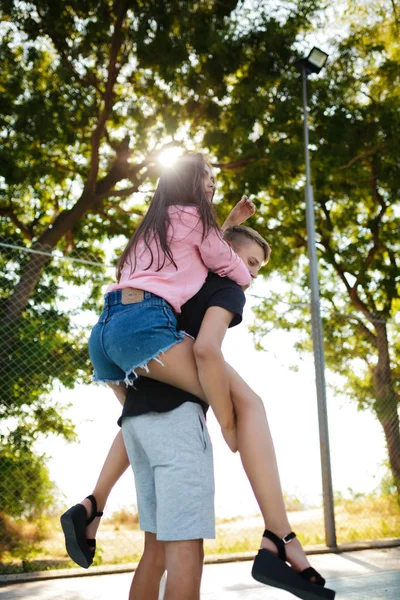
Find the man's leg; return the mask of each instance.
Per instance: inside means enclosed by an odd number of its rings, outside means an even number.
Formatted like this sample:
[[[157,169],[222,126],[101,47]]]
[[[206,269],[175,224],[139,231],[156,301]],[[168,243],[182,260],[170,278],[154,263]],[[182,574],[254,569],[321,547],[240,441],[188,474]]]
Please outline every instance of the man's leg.
[[[165,591],[164,600],[200,600],[200,588],[204,557],[203,540],[190,540],[188,541],[165,542],[165,561],[167,572],[167,579]],[[137,600],[132,597],[130,600]]]
[[[143,555],[134,574],[129,596],[129,600],[158,600],[159,596],[160,581],[165,570],[165,543],[158,541],[154,533],[145,532],[145,543]]]
[[[165,541],[165,552],[167,577],[164,600],[199,600],[204,555],[202,539],[215,537],[214,494],[214,483],[212,447],[202,409],[199,405],[187,402],[164,416],[165,422],[158,430],[159,444],[163,444],[159,454],[159,464],[155,469],[155,479],[157,498],[157,538]],[[153,422],[153,431],[157,427]]]
[[[165,542],[165,564],[167,572],[167,581],[164,600],[194,600],[199,599],[203,557],[203,538],[215,538],[214,487],[212,448],[202,410],[198,404],[187,402],[174,410],[158,414],[152,413],[124,419],[123,430],[126,447],[135,475],[140,525],[143,530],[156,533],[157,539]],[[129,600],[137,600],[133,594]]]

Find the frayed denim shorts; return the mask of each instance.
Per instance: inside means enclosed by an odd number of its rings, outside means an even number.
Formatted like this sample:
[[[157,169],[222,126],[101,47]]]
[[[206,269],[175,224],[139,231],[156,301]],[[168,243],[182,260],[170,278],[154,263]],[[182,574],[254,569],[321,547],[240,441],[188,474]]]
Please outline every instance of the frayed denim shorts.
[[[94,382],[124,382],[130,386],[138,376],[134,370],[141,367],[148,371],[147,363],[154,359],[158,360],[162,364],[159,356],[178,343],[182,342],[185,336],[185,332],[177,330],[177,320],[171,305],[165,300],[149,292],[145,292],[143,301],[132,304],[121,304],[121,290],[116,290],[106,294],[104,308],[97,323],[92,330],[89,341],[89,350],[90,358],[94,368]]]

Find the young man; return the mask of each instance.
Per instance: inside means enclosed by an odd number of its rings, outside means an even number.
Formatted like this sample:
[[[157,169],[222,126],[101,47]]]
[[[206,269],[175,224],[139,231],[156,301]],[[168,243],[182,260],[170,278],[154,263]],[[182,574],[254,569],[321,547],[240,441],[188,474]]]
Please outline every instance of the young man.
[[[161,575],[167,570],[165,600],[199,600],[203,560],[203,539],[215,537],[214,484],[212,447],[205,420],[208,405],[189,393],[148,378],[139,378],[128,391],[121,418],[122,428],[125,444],[135,477],[140,527],[145,533],[144,553],[134,576],[129,596],[130,600],[158,600]],[[211,368],[223,359],[218,340],[214,344],[212,327],[218,323],[222,338],[227,328],[240,324],[245,300],[243,290],[229,279],[210,273],[202,289],[184,305],[179,320],[179,327],[195,338],[200,351],[199,377],[203,368]],[[270,247],[258,233],[248,227],[236,226],[225,232],[225,239],[230,242],[247,266],[253,278],[257,276],[259,268],[269,260]]]

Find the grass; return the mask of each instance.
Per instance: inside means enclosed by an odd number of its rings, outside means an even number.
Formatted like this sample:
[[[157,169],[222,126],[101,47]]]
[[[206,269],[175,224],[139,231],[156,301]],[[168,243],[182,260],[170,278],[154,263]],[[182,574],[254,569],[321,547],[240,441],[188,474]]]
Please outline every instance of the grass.
[[[383,497],[369,497],[352,500],[343,500],[338,503],[336,507],[336,511],[337,535],[339,543],[355,542],[365,540],[378,539],[391,537],[400,538],[400,510],[398,502],[395,496],[385,496]]]
[[[335,504],[337,536],[339,544],[350,542],[400,537],[400,510],[397,500],[394,496],[356,498],[351,500],[338,499]],[[137,516],[125,508],[103,522],[98,535],[95,564],[121,564],[135,562],[139,560],[143,550],[143,534],[139,528]],[[213,555],[248,552],[257,552],[263,527],[262,517],[259,515],[254,517],[222,519],[217,519],[217,539],[205,541],[206,555]],[[35,553],[31,552],[22,560],[18,560],[4,553],[0,565],[0,573],[17,573],[51,569],[77,567],[68,557],[65,552],[63,537],[58,521],[54,520],[46,529],[52,532],[41,542]],[[296,510],[289,512],[289,519],[301,542],[305,546],[325,545],[324,537],[323,508],[298,510],[295,503]]]

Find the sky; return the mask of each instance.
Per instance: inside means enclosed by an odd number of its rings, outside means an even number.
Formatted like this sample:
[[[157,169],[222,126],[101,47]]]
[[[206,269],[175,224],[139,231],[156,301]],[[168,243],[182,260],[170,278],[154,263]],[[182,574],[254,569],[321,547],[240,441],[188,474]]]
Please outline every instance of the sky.
[[[298,497],[308,505],[319,505],[321,501],[321,475],[317,407],[312,355],[300,360],[293,347],[296,334],[279,331],[269,333],[265,341],[268,352],[257,352],[247,326],[252,322],[251,305],[257,301],[249,295],[245,311],[243,324],[228,331],[223,347],[224,357],[263,400],[276,450],[283,489],[285,493]],[[65,505],[76,503],[91,492],[109,447],[118,430],[116,422],[120,413],[119,404],[110,390],[102,385],[77,386],[74,390],[55,390],[54,399],[64,404],[71,403],[68,414],[76,424],[80,443],[69,444],[53,436],[42,442],[39,449],[48,455],[51,477],[56,482]],[[385,442],[380,425],[370,413],[357,411],[355,403],[344,397],[337,397],[328,389],[327,396],[333,483],[334,490],[349,495],[349,487],[355,492],[370,492],[379,484],[384,472],[382,464],[386,457]],[[219,517],[226,517],[257,514],[259,510],[241,465],[239,455],[231,453],[225,444],[216,421],[210,410],[208,414],[208,425],[213,443],[216,486],[216,512]],[[112,491],[107,510],[108,514],[123,507],[133,510],[136,502],[133,476],[130,469]],[[272,281],[260,280],[254,283],[249,293],[259,297],[269,293]],[[290,369],[290,365],[298,365],[297,373]]]

